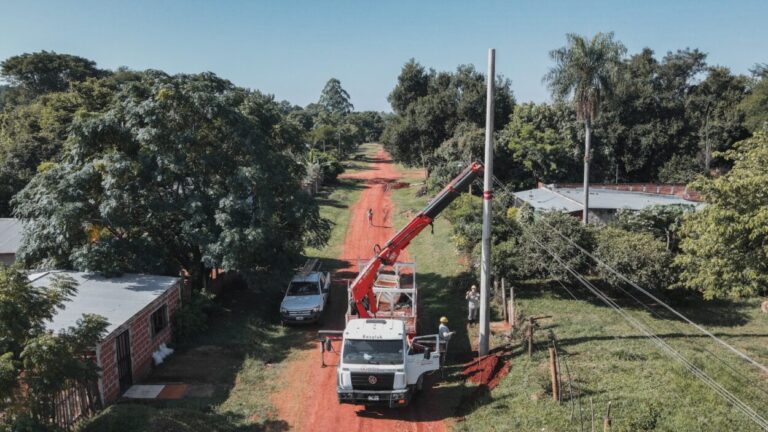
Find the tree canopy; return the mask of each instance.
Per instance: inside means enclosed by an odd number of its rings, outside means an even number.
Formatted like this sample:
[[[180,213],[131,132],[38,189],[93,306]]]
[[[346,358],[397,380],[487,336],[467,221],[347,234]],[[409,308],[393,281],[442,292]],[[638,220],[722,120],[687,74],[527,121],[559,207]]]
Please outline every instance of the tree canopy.
[[[27,53],[5,59],[0,66],[0,77],[5,79],[18,90],[23,98],[30,99],[46,93],[66,91],[72,83],[83,81],[90,77],[97,77],[106,73],[98,69],[93,61],[77,56],[44,51],[34,53]]]
[[[732,298],[765,294],[768,290],[768,190],[765,186],[768,181],[768,135],[764,132],[758,132],[752,137],[738,143],[720,156],[734,164],[732,170],[723,176],[711,179],[701,178],[691,185],[702,194],[708,205],[702,210],[691,214],[686,218],[682,229],[681,254],[677,256],[676,263],[681,269],[681,286],[703,292],[705,298]]]
[[[74,119],[68,144],[59,161],[45,166],[14,199],[16,215],[26,221],[26,237],[19,258],[28,265],[41,265],[113,273],[129,271],[171,274],[181,267],[199,284],[206,268],[249,270],[267,268],[300,253],[305,244],[323,244],[329,224],[319,217],[316,203],[299,188],[304,168],[282,150],[294,135],[285,136],[286,128],[278,106],[271,97],[238,88],[212,74],[170,76],[160,72],[149,72],[120,90],[105,111]]]
[[[322,91],[319,101],[319,104],[325,108],[329,112],[334,114],[345,115],[350,113],[354,107],[350,101],[350,96],[348,92],[344,90],[339,80],[335,78],[331,78],[326,84]]]

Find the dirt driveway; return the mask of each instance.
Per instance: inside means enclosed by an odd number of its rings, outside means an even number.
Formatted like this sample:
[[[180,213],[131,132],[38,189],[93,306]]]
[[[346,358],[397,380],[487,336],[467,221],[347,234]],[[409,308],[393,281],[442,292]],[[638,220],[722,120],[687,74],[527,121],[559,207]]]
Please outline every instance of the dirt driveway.
[[[287,422],[291,430],[304,431],[445,431],[444,419],[451,416],[451,408],[440,404],[440,388],[430,381],[430,388],[416,398],[412,405],[405,409],[366,411],[360,406],[338,404],[336,393],[336,374],[334,364],[339,358],[330,353],[325,360],[332,365],[321,369],[319,346],[306,350],[303,356],[287,365],[279,381],[282,388],[272,399],[278,411],[278,417]],[[399,181],[401,177],[386,152],[380,150],[376,155],[369,169],[345,176],[366,183],[357,203],[350,208],[351,214],[340,259],[348,264],[347,268],[337,271],[334,275],[334,284],[326,329],[343,329],[346,306],[346,281],[354,277],[357,272],[357,260],[371,258],[374,244],[382,245],[396,232],[391,220],[395,210],[391,201],[388,183]],[[369,208],[374,211],[373,226],[369,226],[366,214]],[[400,256],[400,260],[410,260],[405,250]]]

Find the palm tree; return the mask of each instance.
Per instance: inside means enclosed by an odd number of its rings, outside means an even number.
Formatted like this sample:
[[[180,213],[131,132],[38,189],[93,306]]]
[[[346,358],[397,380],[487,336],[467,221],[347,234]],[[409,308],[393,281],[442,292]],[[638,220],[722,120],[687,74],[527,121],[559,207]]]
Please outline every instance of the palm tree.
[[[557,63],[544,77],[555,100],[565,100],[572,97],[578,119],[584,121],[585,131],[583,224],[588,224],[589,194],[589,171],[591,132],[592,124],[599,114],[600,105],[603,99],[611,95],[618,68],[626,49],[622,43],[613,39],[613,33],[597,33],[591,40],[575,34],[566,34],[567,46],[551,51],[549,56]]]

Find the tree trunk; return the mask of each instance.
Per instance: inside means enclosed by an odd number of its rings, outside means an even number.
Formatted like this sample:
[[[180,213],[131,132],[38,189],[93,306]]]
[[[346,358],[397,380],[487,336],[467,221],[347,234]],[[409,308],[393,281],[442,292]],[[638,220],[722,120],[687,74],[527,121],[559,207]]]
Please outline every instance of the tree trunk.
[[[583,224],[586,225],[589,221],[589,171],[590,155],[591,133],[591,127],[590,120],[588,117],[585,121],[585,142],[584,165],[584,170],[583,187],[584,191],[583,202]]]

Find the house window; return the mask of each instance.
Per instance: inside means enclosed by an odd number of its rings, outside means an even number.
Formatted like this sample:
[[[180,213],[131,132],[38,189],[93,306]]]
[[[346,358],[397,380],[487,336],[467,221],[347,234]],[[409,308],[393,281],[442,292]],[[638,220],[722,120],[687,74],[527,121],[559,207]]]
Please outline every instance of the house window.
[[[168,322],[167,305],[163,305],[151,315],[150,319],[151,329],[151,334],[153,338],[164,329],[168,326]]]

